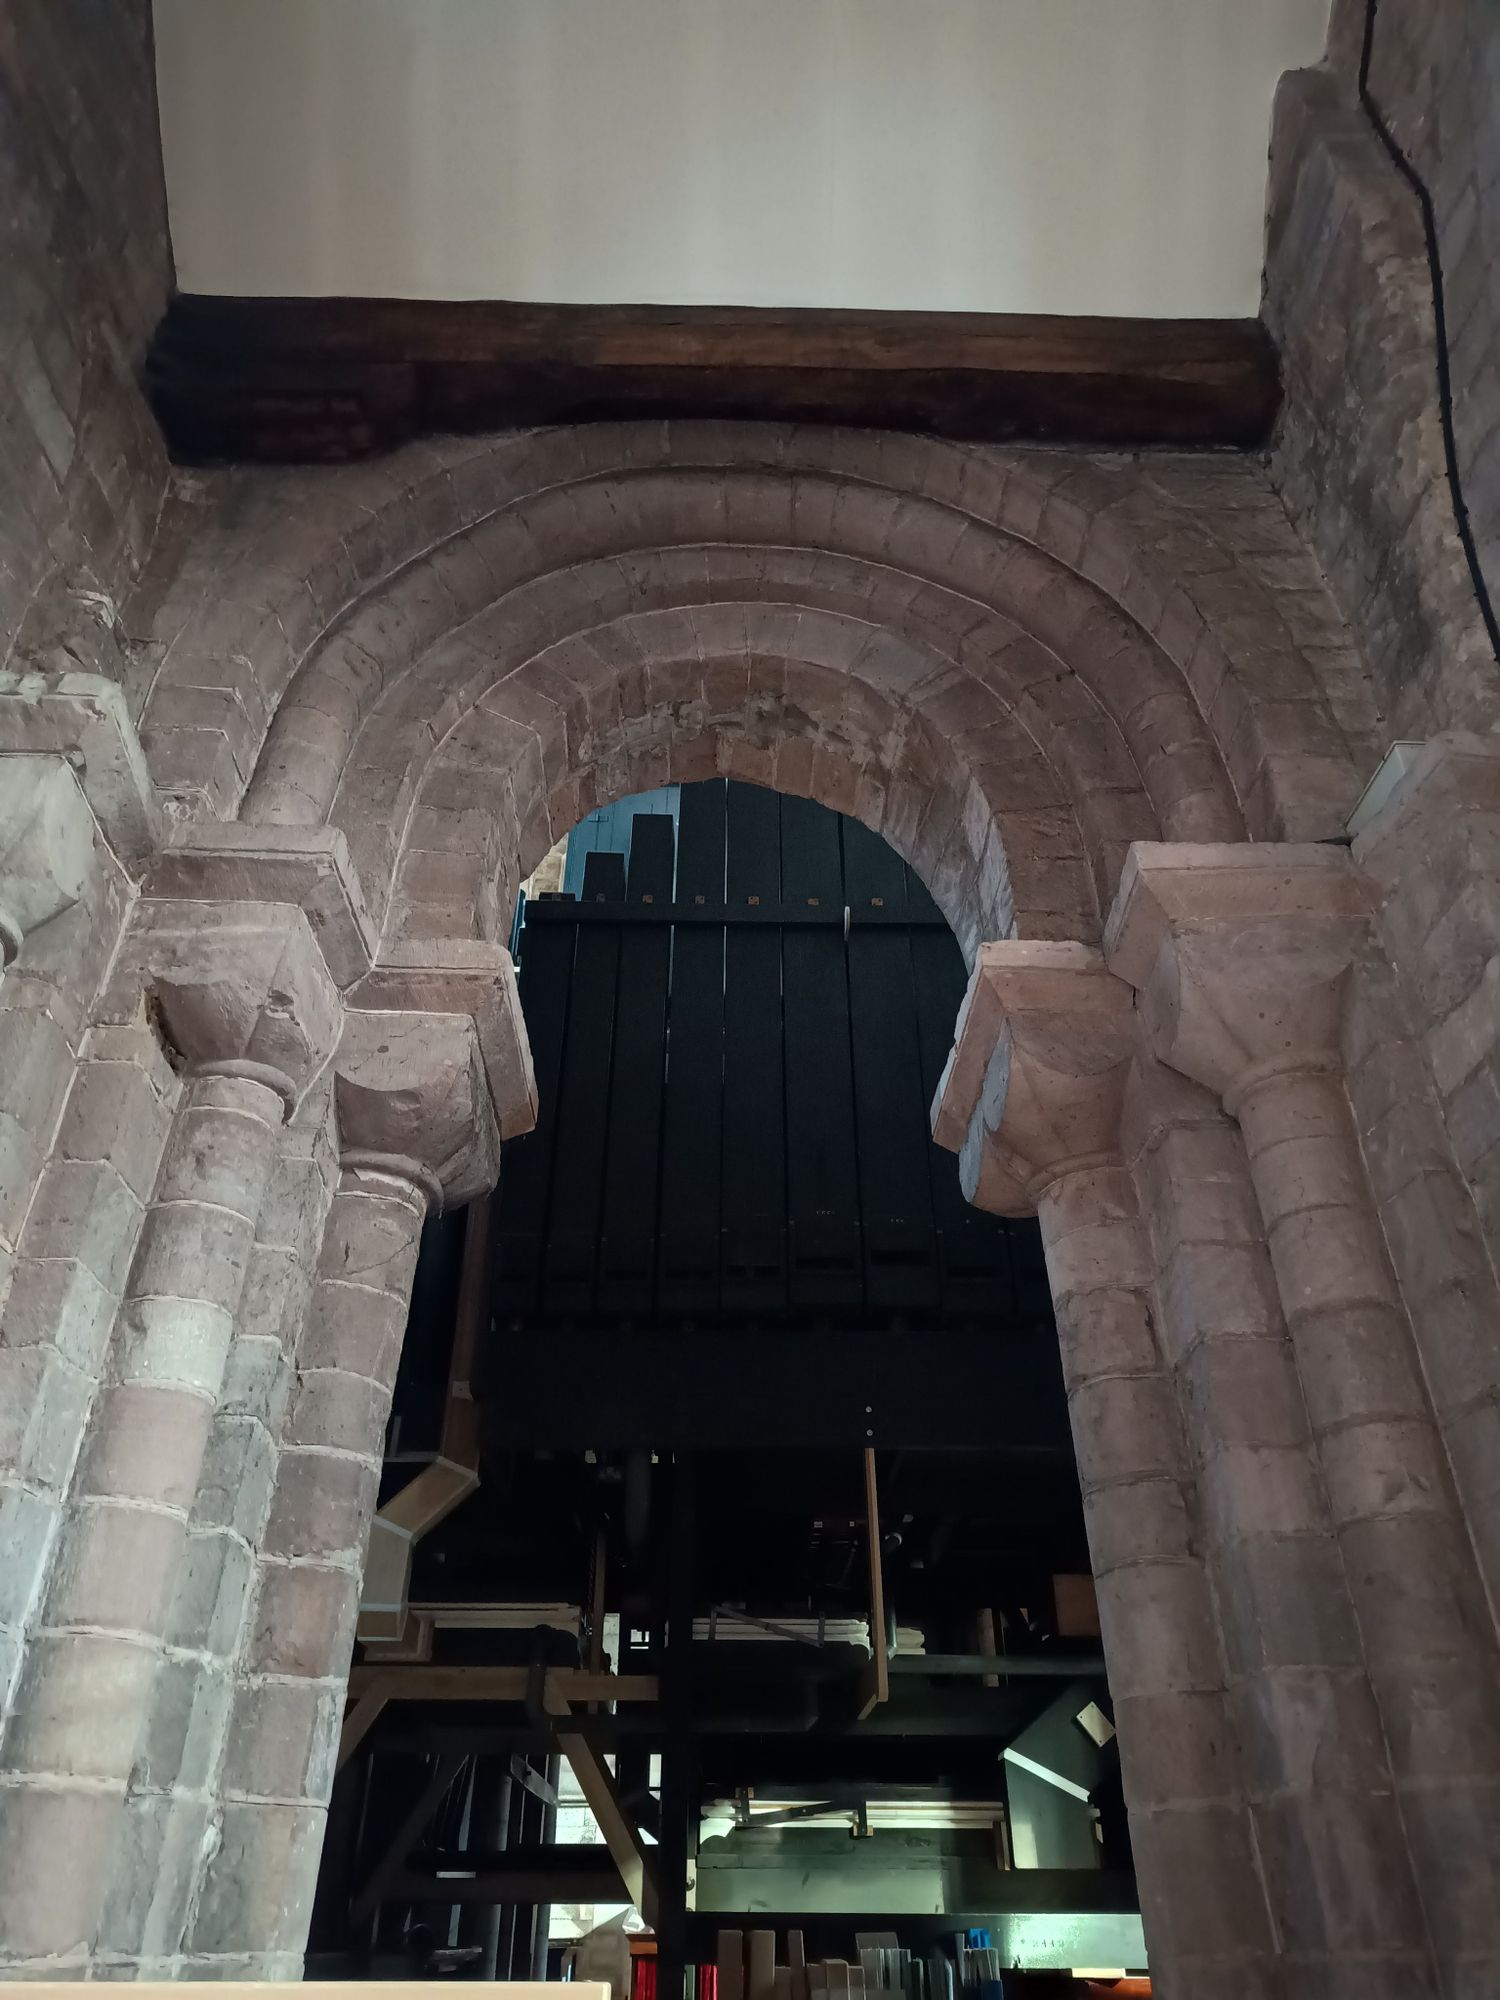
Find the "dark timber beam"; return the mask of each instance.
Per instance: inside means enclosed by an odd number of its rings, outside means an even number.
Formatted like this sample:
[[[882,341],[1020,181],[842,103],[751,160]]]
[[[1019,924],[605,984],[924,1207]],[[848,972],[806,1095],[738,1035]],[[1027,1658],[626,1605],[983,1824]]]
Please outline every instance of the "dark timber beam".
[[[838,310],[181,296],[171,303],[148,358],[148,387],[172,449],[181,460],[336,461],[362,457],[424,434],[606,419],[708,416],[905,428],[973,441],[1032,440],[1105,445],[1255,445],[1267,437],[1280,400],[1275,353],[1257,320],[1174,320]]]

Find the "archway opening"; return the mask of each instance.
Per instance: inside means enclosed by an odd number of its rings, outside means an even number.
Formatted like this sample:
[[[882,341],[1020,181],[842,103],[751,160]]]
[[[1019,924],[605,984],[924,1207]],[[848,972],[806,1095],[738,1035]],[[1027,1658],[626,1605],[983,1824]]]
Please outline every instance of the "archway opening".
[[[354,1687],[393,1658],[431,1666],[429,1698],[392,1704],[340,1774],[326,1847],[312,1962],[330,1969],[420,1963],[487,1977],[541,1973],[600,1924],[630,1922],[638,1965],[765,1984],[767,1950],[788,1972],[890,1950],[864,1976],[912,1992],[985,1971],[965,1950],[945,1975],[953,1933],[985,1933],[996,1963],[1053,1978],[1082,1966],[1140,1969],[1140,1923],[1050,1295],[1036,1225],[981,1214],[963,1200],[955,1157],[932,1144],[928,1116],[966,980],[962,951],[918,876],[868,826],[803,797],[713,777],[592,813],[522,895],[514,941],[542,1108],[536,1132],[510,1143],[491,1204],[429,1224],[394,1409]],[[396,1530],[409,1575],[382,1565]]]

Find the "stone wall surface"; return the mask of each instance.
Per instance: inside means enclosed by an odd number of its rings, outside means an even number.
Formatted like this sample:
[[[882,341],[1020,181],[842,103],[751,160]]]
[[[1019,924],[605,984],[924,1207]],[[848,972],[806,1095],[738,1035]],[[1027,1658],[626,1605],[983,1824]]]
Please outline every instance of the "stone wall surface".
[[[1419,200],[1385,151],[1357,85],[1370,11],[1374,14],[1369,89],[1374,106],[1431,196],[1446,309],[1445,343],[1458,474],[1490,600],[1500,597],[1500,15],[1484,0],[1348,0],[1335,8],[1328,63],[1284,77],[1278,93],[1271,153],[1265,312],[1282,354],[1286,399],[1271,470],[1293,518],[1306,532],[1359,639],[1390,737],[1420,737],[1444,727],[1492,728],[1500,717],[1500,668],[1461,540],[1443,435],[1434,290]]]
[[[159,142],[149,0],[11,0],[0,15],[0,207],[4,228],[5,280],[0,289],[0,668],[66,651],[71,663],[129,683],[135,674],[123,606],[153,545],[169,478],[165,452],[137,382],[145,346],[165,305],[172,279]]]
[[[389,1403],[423,1216],[487,1190],[536,1103],[504,934],[517,880],[594,804],[664,781],[728,773],[857,813],[921,870],[976,967],[936,1120],[978,1202],[1043,1219],[1154,1963],[1168,2000],[1226,1981],[1258,2000],[1468,2000],[1500,1990],[1500,1723],[1500,792],[1496,671],[1447,489],[1421,220],[1353,89],[1365,16],[1340,3],[1327,66],[1286,80],[1277,107],[1267,281],[1289,398],[1271,467],[1241,455],[972,448],[907,435],[751,424],[611,424],[426,443],[344,470],[225,468],[173,489],[133,377],[168,280],[145,6],[15,0],[0,19],[0,183],[14,255],[0,318],[0,1976],[294,1974],[317,1870]],[[1398,139],[1431,186],[1448,282],[1455,433],[1483,561],[1494,551],[1494,10],[1381,0],[1372,82]],[[1344,824],[1389,738],[1443,730],[1349,855]]]
[[[1492,600],[1500,603],[1500,15],[1488,0],[1379,0],[1371,41],[1369,93],[1431,197],[1444,287],[1446,352],[1452,379],[1452,408],[1461,483],[1474,531],[1478,557]]]

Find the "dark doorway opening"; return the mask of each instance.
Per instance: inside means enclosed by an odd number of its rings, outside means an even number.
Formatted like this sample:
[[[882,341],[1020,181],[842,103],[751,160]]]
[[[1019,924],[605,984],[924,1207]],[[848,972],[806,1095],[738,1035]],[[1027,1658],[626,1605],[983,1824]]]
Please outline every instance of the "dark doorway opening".
[[[1014,1964],[1068,1991],[1073,1966],[1140,1967],[1139,1922],[1055,1332],[1037,1228],[972,1211],[927,1121],[966,979],[958,946],[920,881],[863,825],[807,801],[720,779],[591,829],[592,851],[567,863],[580,892],[523,899],[515,942],[542,1109],[535,1133],[507,1145],[500,1190],[486,1209],[429,1224],[395,1404],[382,1503],[449,1438],[457,1378],[478,1406],[478,1487],[416,1543],[400,1632],[364,1644],[355,1689],[404,1676],[339,1776],[314,1930],[314,1965],[388,1975],[397,1966],[501,1978],[553,1970],[587,1911],[634,1903],[651,1921],[632,1948],[657,2000],[733,1980],[744,1933],[775,1932],[772,1955],[860,1963],[873,1935],[909,1956],[871,1974],[916,1996]],[[994,1964],[954,1940],[983,1932]],[[765,1984],[765,1944],[744,1974]]]

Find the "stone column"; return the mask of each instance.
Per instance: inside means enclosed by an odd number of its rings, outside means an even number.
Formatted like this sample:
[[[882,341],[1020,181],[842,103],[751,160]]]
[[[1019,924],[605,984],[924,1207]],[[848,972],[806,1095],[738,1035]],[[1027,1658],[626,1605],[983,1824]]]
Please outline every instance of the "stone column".
[[[1351,971],[1370,948],[1370,888],[1345,851],[1334,847],[1189,847],[1139,843],[1132,849],[1106,939],[1111,965],[1136,988],[1144,1021],[1160,1057],[1217,1094],[1240,1124],[1353,1600],[1366,1664],[1388,1743],[1397,1804],[1443,1992],[1463,1996],[1500,1988],[1500,1683],[1490,1618],[1366,1177],[1342,1079],[1341,1030]],[[1289,1842],[1279,1869],[1293,1884],[1321,1880],[1320,1894],[1348,1893],[1347,1854],[1333,1837],[1318,1857]]]
[[[137,1127],[132,1155],[124,1158],[107,1135],[106,1098],[130,1095],[123,1064],[80,1080],[90,1009],[115,952],[134,890],[132,872],[151,825],[133,765],[121,773],[127,728],[117,688],[104,716],[79,675],[65,696],[44,676],[0,673],[0,1548],[0,1727],[4,1726],[39,1585],[54,1543],[61,1496],[72,1471],[108,1331],[155,1168],[160,1135],[149,1112]],[[153,1095],[147,1076],[137,1076],[143,1099]]]
[[[37,1625],[25,1657],[0,1761],[0,1933],[7,1962],[87,1963],[93,1952],[124,1818],[122,1808],[149,1714],[171,1596],[276,1137],[286,1111],[333,1048],[339,1017],[337,996],[304,916],[283,905],[206,909],[181,905],[138,938],[151,970],[138,985],[190,1079],[144,1226],[50,1569]],[[183,1858],[154,1851],[139,1820],[132,1833],[143,1886]]]
[[[188,1974],[292,1976],[305,1946],[341,1723],[365,1557],[422,1224],[432,1204],[466,1201],[495,1182],[500,1125],[515,1114],[496,1102],[474,1019],[462,1014],[351,1012],[336,1063],[335,1094],[340,1129],[341,1169],[298,1356],[296,1388],[284,1431],[269,1521],[257,1562],[255,1592],[238,1670],[222,1780],[221,1841],[204,1874],[183,1965]]]
[[[1221,1989],[1266,2000],[1277,1993],[1273,1936],[1226,1690],[1198,1506],[1174,1388],[1161,1350],[1151,1245],[1134,1182],[1119,1152],[1122,1103],[1138,1040],[1129,990],[1108,974],[1098,953],[1081,945],[1013,943],[983,946],[934,1123],[941,1142],[960,1146],[965,1191],[982,1208],[1040,1218],[1054,1300],[1130,1813],[1132,1844],[1156,1989],[1173,2000]]]

